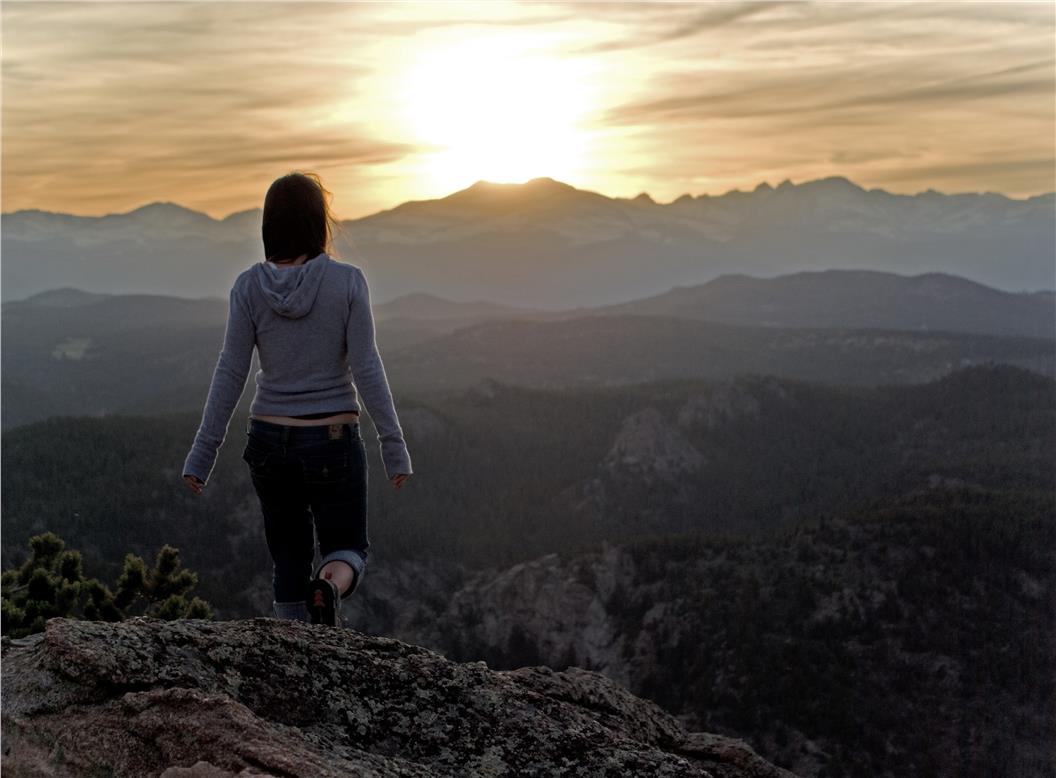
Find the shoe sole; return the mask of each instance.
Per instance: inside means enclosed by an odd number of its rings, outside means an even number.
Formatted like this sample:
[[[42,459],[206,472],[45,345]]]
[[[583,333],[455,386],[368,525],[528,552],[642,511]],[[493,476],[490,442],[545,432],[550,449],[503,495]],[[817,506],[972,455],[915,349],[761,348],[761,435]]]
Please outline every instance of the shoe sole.
[[[336,585],[331,580],[317,578],[311,583],[306,601],[312,624],[325,624],[331,626],[338,626],[338,591]]]

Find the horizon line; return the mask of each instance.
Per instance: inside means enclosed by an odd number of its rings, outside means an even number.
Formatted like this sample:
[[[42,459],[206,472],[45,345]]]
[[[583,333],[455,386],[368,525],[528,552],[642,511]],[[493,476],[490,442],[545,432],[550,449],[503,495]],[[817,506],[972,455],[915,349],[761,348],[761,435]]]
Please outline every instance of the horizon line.
[[[566,186],[581,192],[600,195],[612,200],[634,201],[644,196],[655,205],[668,206],[685,199],[721,198],[734,194],[753,194],[760,190],[775,191],[787,185],[794,188],[824,181],[841,180],[866,193],[879,193],[897,197],[916,197],[933,193],[949,197],[969,195],[980,196],[994,195],[1015,202],[1026,202],[1030,200],[1056,194],[1056,189],[1016,198],[994,190],[945,192],[932,187],[912,193],[893,192],[882,187],[864,188],[845,175],[832,175],[800,181],[796,183],[787,177],[774,187],[765,180],[748,189],[737,187],[718,194],[705,193],[695,194],[685,193],[667,202],[656,201],[644,190],[633,197],[613,196],[590,189],[581,189],[572,184],[547,176],[539,176],[520,182],[499,182],[481,179],[468,186],[440,197],[419,199],[408,199],[394,205],[359,216],[345,217],[334,217],[341,222],[362,220],[394,209],[409,203],[435,202],[469,190],[482,184],[497,186],[518,187],[541,181],[548,181]],[[13,211],[0,212],[0,216],[10,216],[22,213],[37,213],[70,216],[77,218],[99,219],[114,216],[126,216],[148,207],[156,205],[170,205],[221,222],[238,215],[263,209],[260,205],[233,211],[221,217],[215,217],[204,211],[199,211],[171,200],[153,200],[125,211],[99,214],[83,214],[37,208],[24,208]]]

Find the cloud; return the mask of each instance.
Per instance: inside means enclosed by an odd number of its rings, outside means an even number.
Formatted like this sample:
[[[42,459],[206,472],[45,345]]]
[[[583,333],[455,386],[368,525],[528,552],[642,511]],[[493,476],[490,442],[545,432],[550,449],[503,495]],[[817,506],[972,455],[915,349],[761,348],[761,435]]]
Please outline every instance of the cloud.
[[[598,42],[571,51],[572,54],[583,55],[609,52],[655,45],[693,37],[703,32],[716,30],[744,18],[760,14],[772,8],[789,4],[788,2],[748,2],[737,4],[722,4],[701,13],[695,13],[690,17],[674,25],[653,33],[643,34],[633,30],[624,38]],[[670,6],[665,6],[664,20],[670,18]],[[635,22],[641,23],[640,16]]]
[[[673,96],[616,106],[603,117],[607,124],[639,124],[665,120],[706,120],[740,118],[788,117],[793,114],[823,112],[852,108],[873,108],[885,110],[926,102],[930,108],[947,108],[952,104],[968,105],[977,100],[994,97],[1017,96],[1024,99],[1037,98],[1056,93],[1056,78],[1052,67],[1056,59],[1048,58],[1013,66],[944,80],[938,83],[895,89],[870,89],[870,83],[890,81],[890,76],[861,69],[837,74],[826,71],[783,74],[753,74],[736,76],[746,84],[740,88]],[[1044,70],[1045,74],[1038,77],[992,82],[996,77]]]
[[[420,197],[430,150],[396,120],[402,97],[393,91],[402,69],[421,51],[438,51],[481,36],[511,37],[539,57],[583,65],[599,85],[583,112],[586,179],[574,183],[594,191],[654,194],[752,187],[760,181],[844,175],[863,181],[890,180],[922,189],[953,181],[1024,192],[1051,189],[1051,158],[1056,155],[1055,5],[1038,3],[749,2],[671,3],[530,2],[366,3],[159,2],[5,3],[0,6],[3,24],[4,192],[10,205],[82,212],[88,206],[115,210],[163,198],[224,213],[255,206],[265,183],[288,167],[322,168],[359,205],[381,208]]]
[[[949,180],[956,179],[974,181],[981,177],[996,174],[1005,175],[1025,173],[1035,176],[1040,171],[1048,171],[1050,183],[1050,191],[1056,189],[1056,157],[1011,157],[979,161],[961,162],[921,165],[899,165],[884,172],[873,174],[876,180],[893,183],[903,183],[939,179]]]

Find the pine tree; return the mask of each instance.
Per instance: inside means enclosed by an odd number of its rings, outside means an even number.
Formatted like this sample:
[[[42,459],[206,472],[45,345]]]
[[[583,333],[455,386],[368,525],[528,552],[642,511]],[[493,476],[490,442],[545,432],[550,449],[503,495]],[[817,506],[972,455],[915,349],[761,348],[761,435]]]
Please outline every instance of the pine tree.
[[[135,616],[147,616],[167,620],[186,618],[211,619],[212,611],[208,603],[198,597],[188,598],[190,591],[199,583],[197,574],[181,567],[178,549],[166,543],[158,552],[153,569],[149,569],[142,558],[130,553],[126,555],[122,572],[113,592],[96,578],[85,578],[81,552],[65,548],[65,542],[52,531],[30,538],[30,557],[19,568],[5,571],[0,576],[0,628],[6,636],[21,637],[43,631],[48,618],[62,617],[86,620],[114,622]]]

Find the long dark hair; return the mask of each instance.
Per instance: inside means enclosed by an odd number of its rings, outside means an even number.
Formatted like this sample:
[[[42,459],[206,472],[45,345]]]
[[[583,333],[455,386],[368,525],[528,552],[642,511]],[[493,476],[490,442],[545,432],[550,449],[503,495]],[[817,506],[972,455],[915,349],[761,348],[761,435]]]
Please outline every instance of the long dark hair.
[[[263,208],[262,234],[266,259],[276,262],[289,262],[304,254],[311,259],[324,252],[331,253],[333,237],[340,226],[333,216],[330,206],[331,193],[324,187],[318,175],[312,172],[293,171],[275,180],[268,189]]]

